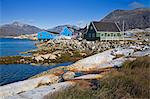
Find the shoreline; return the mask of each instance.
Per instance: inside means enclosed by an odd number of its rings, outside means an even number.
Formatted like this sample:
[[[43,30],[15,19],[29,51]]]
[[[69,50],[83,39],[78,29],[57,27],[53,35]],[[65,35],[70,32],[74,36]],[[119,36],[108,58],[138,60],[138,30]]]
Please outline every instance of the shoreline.
[[[113,49],[105,51],[101,53],[96,54],[82,59],[78,61],[71,65],[67,66],[63,66],[46,71],[42,73],[36,75],[32,77],[27,80],[22,81],[10,84],[3,86],[1,86],[2,90],[6,88],[11,88],[13,87],[14,89],[18,88],[20,89],[16,91],[14,90],[10,90],[9,94],[6,93],[8,93],[7,90],[2,92],[6,94],[6,96],[14,97],[18,97],[23,94],[25,94],[30,97],[30,94],[26,94],[27,92],[31,93],[35,92],[35,94],[39,94],[38,88],[39,89],[40,87],[43,93],[47,92],[47,88],[53,86],[54,89],[49,90],[49,94],[50,94],[54,95],[50,92],[52,92],[56,89],[59,90],[63,87],[64,89],[66,90],[72,86],[68,85],[65,83],[72,82],[76,84],[74,85],[78,84],[78,81],[85,81],[100,80],[104,78],[104,77],[108,77],[109,73],[117,71],[126,61],[130,61],[131,62],[137,59],[134,57],[140,57],[144,56],[147,60],[147,56],[149,58],[150,53],[143,54],[139,56],[138,55],[140,54],[136,54],[137,52],[141,53],[145,50],[141,51],[137,51],[135,50],[136,48],[131,49],[125,48],[127,49]],[[29,83],[30,81],[30,88],[28,85],[28,88],[26,89],[23,88],[27,86],[25,85]],[[118,57],[119,54],[122,53],[122,56]],[[46,87],[46,89],[42,89],[44,85]],[[44,97],[45,95],[46,94],[42,95],[42,94],[39,96]],[[77,75],[77,73],[82,73],[79,75]],[[11,92],[15,93],[16,94],[11,94]],[[23,85],[21,86],[17,86],[21,84]],[[63,86],[61,87],[57,86],[59,85]],[[23,93],[21,92],[22,93],[19,92],[23,90]],[[66,87],[64,88],[65,85],[66,85]]]
[[[14,38],[14,36],[0,36],[0,38]]]
[[[124,42],[120,41],[106,42],[90,42],[86,41],[70,40],[49,40],[51,41],[36,43],[36,49],[29,50],[25,52],[21,52],[21,54],[31,54],[31,56],[19,56],[21,55],[13,56],[1,56],[0,59],[0,64],[45,64],[58,63],[71,62],[75,62],[79,60],[90,56],[95,54],[103,52],[110,49],[114,49],[129,48],[133,48],[138,51],[148,48],[150,46],[148,42],[134,41],[128,41]]]
[[[36,64],[38,65],[39,64],[43,65],[56,64],[67,62],[75,62],[81,59],[85,58],[85,56],[78,55],[74,54],[75,55],[70,55],[66,53],[66,54],[61,55],[63,56],[57,56],[56,59],[45,59],[42,61],[43,60],[36,61],[38,60],[35,60],[33,56],[1,56],[0,59],[0,64],[32,64],[36,65]]]
[[[0,37],[0,39],[6,38],[10,39],[14,39],[25,40],[37,41],[37,39],[31,38],[23,38],[15,36],[5,36],[3,37],[4,36]]]

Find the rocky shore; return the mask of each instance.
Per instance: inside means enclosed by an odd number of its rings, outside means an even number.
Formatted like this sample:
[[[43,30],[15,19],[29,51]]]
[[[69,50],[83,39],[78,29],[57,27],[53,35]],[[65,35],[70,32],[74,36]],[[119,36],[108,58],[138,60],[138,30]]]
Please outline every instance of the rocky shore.
[[[45,42],[40,42],[35,45],[38,47],[36,50],[31,50],[23,53],[31,53],[31,56],[15,56],[1,57],[0,60],[0,64],[37,64],[48,65],[52,63],[54,63],[75,62],[71,65],[67,66],[62,66],[55,68],[51,69],[40,74],[36,75],[32,77],[27,80],[21,81],[6,85],[2,86],[0,86],[0,97],[2,97],[2,99],[24,99],[24,97],[35,99],[41,99],[48,96],[52,96],[55,94],[53,93],[58,93],[73,87],[80,83],[82,85],[86,83],[90,85],[94,85],[91,81],[93,80],[102,79],[107,76],[110,72],[116,71],[119,68],[121,68],[122,64],[127,61],[133,61],[137,59],[135,58],[142,57],[150,57],[150,43],[146,41],[119,41],[99,42],[95,42],[72,40],[73,39],[69,40],[52,40]]]
[[[150,43],[145,41],[117,41],[99,42],[95,42],[87,41],[83,40],[83,41],[74,40],[70,39],[72,40],[52,40],[45,42],[40,42],[35,45],[38,47],[38,48],[34,50],[26,51],[28,52],[24,52],[21,54],[26,54],[31,53],[32,55],[27,57],[25,56],[15,56],[1,57],[0,60],[0,64],[38,64],[47,65],[53,63],[58,63],[71,62],[75,62],[79,60],[95,54],[111,49],[122,48],[135,48],[136,51],[145,50],[143,49],[148,49],[150,45]],[[120,57],[120,55],[117,56]]]
[[[27,34],[18,36],[12,37],[15,39],[26,39],[36,41],[38,40],[37,35],[37,33],[33,34]]]
[[[1,97],[5,99],[24,99],[24,97],[35,99],[41,99],[47,96],[52,96],[55,94],[53,93],[58,93],[77,85],[79,82],[84,80],[86,81],[90,81],[94,79],[102,79],[102,78],[107,76],[107,74],[120,68],[125,61],[132,61],[136,59],[138,57],[145,56],[150,57],[150,48],[143,46],[136,47],[134,46],[128,46],[127,48],[123,48],[123,47],[107,50],[105,51],[80,60],[71,65],[54,68],[50,70],[46,71],[27,80],[18,82],[15,83],[2,86],[0,88],[1,93],[0,96]],[[13,90],[9,89],[13,87]]]

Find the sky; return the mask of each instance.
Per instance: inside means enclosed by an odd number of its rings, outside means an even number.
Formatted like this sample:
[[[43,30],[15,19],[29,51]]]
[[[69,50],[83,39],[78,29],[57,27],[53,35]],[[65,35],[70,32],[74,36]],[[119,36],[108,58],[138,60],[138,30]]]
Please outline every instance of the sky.
[[[114,10],[118,9],[129,10],[131,9],[149,7],[150,5],[150,0],[0,0],[0,25],[6,24],[7,23],[11,23],[15,21],[19,21],[20,22],[37,26],[41,28],[46,29],[54,27],[58,25],[62,25],[67,24],[76,25],[82,27],[92,21],[98,21],[100,20],[109,13]]]

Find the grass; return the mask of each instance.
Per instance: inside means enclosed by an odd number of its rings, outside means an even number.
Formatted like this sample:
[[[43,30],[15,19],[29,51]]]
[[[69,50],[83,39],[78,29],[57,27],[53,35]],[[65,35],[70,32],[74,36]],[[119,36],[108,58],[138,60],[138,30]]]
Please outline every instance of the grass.
[[[104,78],[100,80],[97,80],[97,85],[96,89],[91,87],[92,88],[83,88],[79,85],[75,86],[75,87],[58,94],[56,94],[52,97],[47,97],[47,99],[129,99],[133,98],[144,99],[149,99],[150,97],[150,61],[149,63],[150,57],[146,56],[148,57],[141,57],[131,62],[132,61],[128,61],[123,64],[122,68],[121,68],[110,73]]]
[[[134,61],[128,61],[123,64],[123,68],[128,68],[126,69],[130,68],[128,69],[141,68],[149,68],[150,66],[150,57],[146,56],[144,57],[140,57],[138,58]]]

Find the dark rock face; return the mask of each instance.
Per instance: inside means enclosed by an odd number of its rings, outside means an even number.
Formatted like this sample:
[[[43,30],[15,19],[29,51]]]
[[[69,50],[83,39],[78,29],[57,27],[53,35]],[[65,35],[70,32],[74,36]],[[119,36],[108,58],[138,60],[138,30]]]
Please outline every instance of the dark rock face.
[[[32,34],[40,31],[43,30],[34,26],[29,25],[20,23],[18,22],[14,22],[11,24],[7,24],[0,27],[0,36],[15,36],[23,34]]]
[[[117,22],[122,30],[122,26],[124,20],[125,26],[125,30],[130,29],[138,28],[140,29],[144,29],[150,27],[150,9],[148,8],[136,8],[138,9],[130,10],[116,10],[112,12],[105,17],[100,21],[105,22]]]

